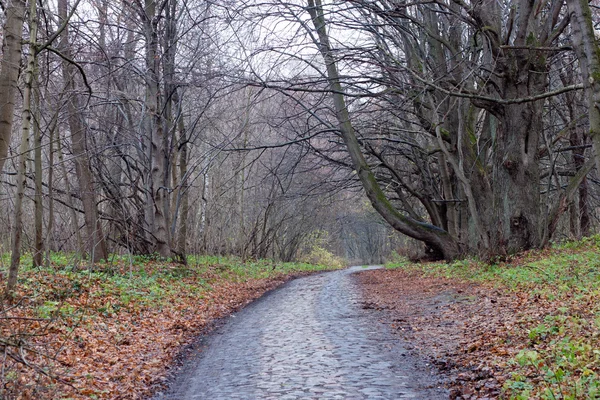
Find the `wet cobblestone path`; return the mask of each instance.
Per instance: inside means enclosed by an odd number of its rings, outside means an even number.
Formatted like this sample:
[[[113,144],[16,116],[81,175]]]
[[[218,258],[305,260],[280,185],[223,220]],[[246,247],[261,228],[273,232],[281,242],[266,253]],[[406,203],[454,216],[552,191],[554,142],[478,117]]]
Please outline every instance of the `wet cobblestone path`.
[[[426,371],[415,369],[413,363],[390,333],[388,327],[379,323],[362,308],[351,274],[363,269],[355,267],[350,269],[315,275],[295,280],[254,303],[230,318],[228,322],[210,337],[197,363],[174,382],[170,391],[158,399],[426,399],[448,399],[446,392],[432,386]]]

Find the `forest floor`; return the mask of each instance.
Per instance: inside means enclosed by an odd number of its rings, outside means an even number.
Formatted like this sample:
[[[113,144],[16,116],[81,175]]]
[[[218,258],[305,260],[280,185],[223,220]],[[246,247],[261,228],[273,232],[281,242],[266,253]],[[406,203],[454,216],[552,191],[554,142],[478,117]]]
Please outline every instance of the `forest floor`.
[[[363,307],[380,311],[382,320],[390,324],[402,340],[412,345],[412,351],[429,358],[447,378],[452,399],[598,399],[600,393],[600,237],[592,237],[579,242],[568,243],[541,251],[528,252],[495,264],[467,260],[448,264],[434,263],[412,264],[403,260],[387,265],[388,269],[363,272],[357,277],[363,288]]]
[[[16,300],[13,304],[3,304],[0,310],[0,349],[0,399],[132,399],[145,398],[164,383],[180,352],[214,321],[234,312],[265,293],[295,277],[332,268],[300,263],[276,263],[269,261],[243,262],[239,259],[211,257],[193,258],[188,266],[160,262],[145,258],[117,258],[106,264],[97,265],[91,270],[74,267],[72,258],[62,254],[54,254],[50,268],[22,267]],[[5,277],[0,268],[0,285],[5,286]]]
[[[17,301],[0,309],[0,399],[129,399],[146,397],[163,384],[182,350],[216,320],[230,314],[294,276],[312,273],[326,268],[305,264],[281,264],[268,261],[242,262],[236,259],[209,257],[193,259],[187,267],[141,258],[118,258],[89,270],[76,267],[67,255],[56,254],[49,268],[22,267]],[[412,264],[402,260],[387,265],[388,269],[362,272],[356,276],[363,289],[362,307],[390,325],[419,357],[425,356],[447,376],[452,399],[510,398],[519,399],[600,399],[600,235],[538,251],[531,251],[494,264],[465,260],[452,263],[430,263]],[[5,285],[5,274],[0,267],[0,285]]]

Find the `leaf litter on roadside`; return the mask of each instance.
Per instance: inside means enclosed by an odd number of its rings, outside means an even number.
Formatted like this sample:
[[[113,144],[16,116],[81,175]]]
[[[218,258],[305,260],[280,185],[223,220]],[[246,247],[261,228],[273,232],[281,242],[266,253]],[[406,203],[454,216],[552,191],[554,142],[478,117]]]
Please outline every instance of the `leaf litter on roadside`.
[[[4,345],[5,355],[1,373],[2,384],[0,398],[11,399],[83,399],[87,398],[136,399],[145,397],[164,382],[166,373],[182,347],[190,342],[209,322],[227,315],[293,276],[327,268],[305,264],[285,264],[262,261],[243,263],[239,260],[222,258],[218,261],[208,258],[201,263],[184,268],[178,265],[146,260],[133,266],[118,262],[109,266],[98,266],[92,271],[61,267],[33,270],[24,267],[16,303],[3,305],[0,315],[0,345]]]
[[[372,308],[384,309],[391,325],[403,339],[413,344],[416,351],[429,358],[447,377],[452,399],[506,398],[511,399],[569,399],[600,398],[600,270],[600,237],[592,237],[579,242],[571,242],[548,249],[523,253],[501,263],[491,264],[467,260],[448,264],[414,264],[400,263],[401,268],[365,272],[358,277],[363,287],[364,300]]]

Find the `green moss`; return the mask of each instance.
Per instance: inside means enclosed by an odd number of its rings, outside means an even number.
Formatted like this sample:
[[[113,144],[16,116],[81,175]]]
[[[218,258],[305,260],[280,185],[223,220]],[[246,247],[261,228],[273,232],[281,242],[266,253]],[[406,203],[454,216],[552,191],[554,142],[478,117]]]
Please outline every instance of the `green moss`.
[[[440,127],[440,132],[442,137],[446,139],[450,139],[451,137],[450,132],[446,129],[442,127]]]
[[[526,44],[529,46],[536,46],[538,45],[538,41],[533,32],[530,32],[527,37],[526,40]]]
[[[475,128],[476,130],[476,113],[474,107],[471,106],[467,115],[467,120],[465,126],[467,136],[468,144],[474,147],[477,143],[477,138]]]
[[[600,68],[594,68],[590,71],[590,75],[593,79],[595,83],[600,84]],[[600,61],[600,51],[597,55],[598,60]]]

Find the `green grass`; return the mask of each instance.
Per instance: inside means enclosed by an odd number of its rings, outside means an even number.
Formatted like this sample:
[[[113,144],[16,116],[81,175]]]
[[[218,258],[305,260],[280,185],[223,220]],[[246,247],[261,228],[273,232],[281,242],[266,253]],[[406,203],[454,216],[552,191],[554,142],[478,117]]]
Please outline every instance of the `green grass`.
[[[555,246],[546,252],[531,252],[512,262],[506,262],[495,264],[489,264],[473,259],[460,260],[452,263],[436,263],[412,264],[405,259],[395,260],[385,265],[388,268],[416,268],[429,275],[480,282],[488,282],[499,285],[507,286],[514,289],[534,287],[548,289],[558,293],[570,292],[574,290],[581,292],[588,292],[597,290],[600,279],[600,239],[593,237],[579,242],[570,242]]]
[[[104,360],[93,358],[93,353],[88,357],[76,343],[81,332],[94,340],[85,342],[85,346],[98,346],[108,342],[119,346],[119,334],[126,338],[135,326],[150,335],[131,341],[127,351],[143,351],[154,336],[159,338],[166,337],[159,327],[180,326],[184,329],[202,326],[205,318],[217,318],[228,312],[229,308],[240,306],[272,286],[263,280],[310,272],[333,269],[331,266],[302,263],[283,263],[270,260],[257,260],[247,261],[234,257],[189,256],[187,266],[159,260],[151,256],[111,256],[108,260],[88,269],[88,263],[75,254],[52,253],[49,267],[32,268],[30,254],[23,255],[15,297],[24,301],[17,301],[11,311],[17,318],[3,320],[3,334],[9,333],[12,343],[26,343],[40,355],[39,349],[50,354],[79,354],[84,367],[105,368]],[[30,369],[20,369],[9,386],[17,393],[22,382],[30,386],[37,381],[41,388],[56,383]],[[0,271],[7,271],[9,264],[9,256],[1,254]],[[42,366],[63,371],[63,366],[44,359]],[[12,378],[12,374],[6,374],[2,385]],[[104,377],[105,369],[93,373]],[[145,321],[155,321],[144,327]],[[117,350],[110,346],[113,356]],[[71,368],[70,364],[65,364],[64,368]],[[71,350],[65,353],[67,345]],[[78,362],[72,365],[78,369]],[[141,379],[139,385],[146,385]],[[98,389],[98,395],[105,389]],[[135,365],[127,365],[131,370]]]
[[[412,264],[403,259],[395,260],[385,267],[417,270],[427,275],[487,284],[504,291],[525,294],[531,298],[536,296],[545,301],[546,306],[540,306],[535,315],[524,315],[515,333],[524,339],[526,346],[508,361],[512,376],[504,385],[504,397],[512,399],[600,399],[600,236],[593,236],[579,241],[556,244],[549,249],[524,253],[507,262],[492,264],[473,259],[462,260],[451,263],[434,263]]]
[[[217,268],[226,278],[236,280],[254,278],[254,279],[275,277],[284,274],[290,274],[304,272],[311,272],[325,270],[335,268],[331,266],[298,262],[284,263],[266,259],[246,261],[244,262],[241,258],[231,257],[202,256],[197,257],[191,256],[188,261],[188,264],[193,267],[205,268],[208,266],[218,266]]]
[[[187,266],[158,261],[152,256],[114,256],[107,262],[100,263],[90,270],[76,267],[87,264],[78,262],[76,254],[51,253],[51,267],[32,268],[31,263],[31,255],[25,254],[22,258],[22,264],[19,274],[19,287],[35,298],[52,297],[51,303],[45,301],[40,306],[40,313],[45,315],[54,308],[59,309],[58,302],[77,295],[94,287],[91,296],[98,297],[113,296],[125,305],[133,302],[140,306],[156,305],[178,293],[198,293],[211,289],[211,281],[221,280],[235,282],[241,282],[251,279],[265,279],[300,273],[334,269],[329,266],[304,263],[285,263],[268,260],[245,261],[238,257],[189,256]],[[8,268],[8,263],[3,262],[0,270]],[[7,255],[2,255],[4,261]]]

